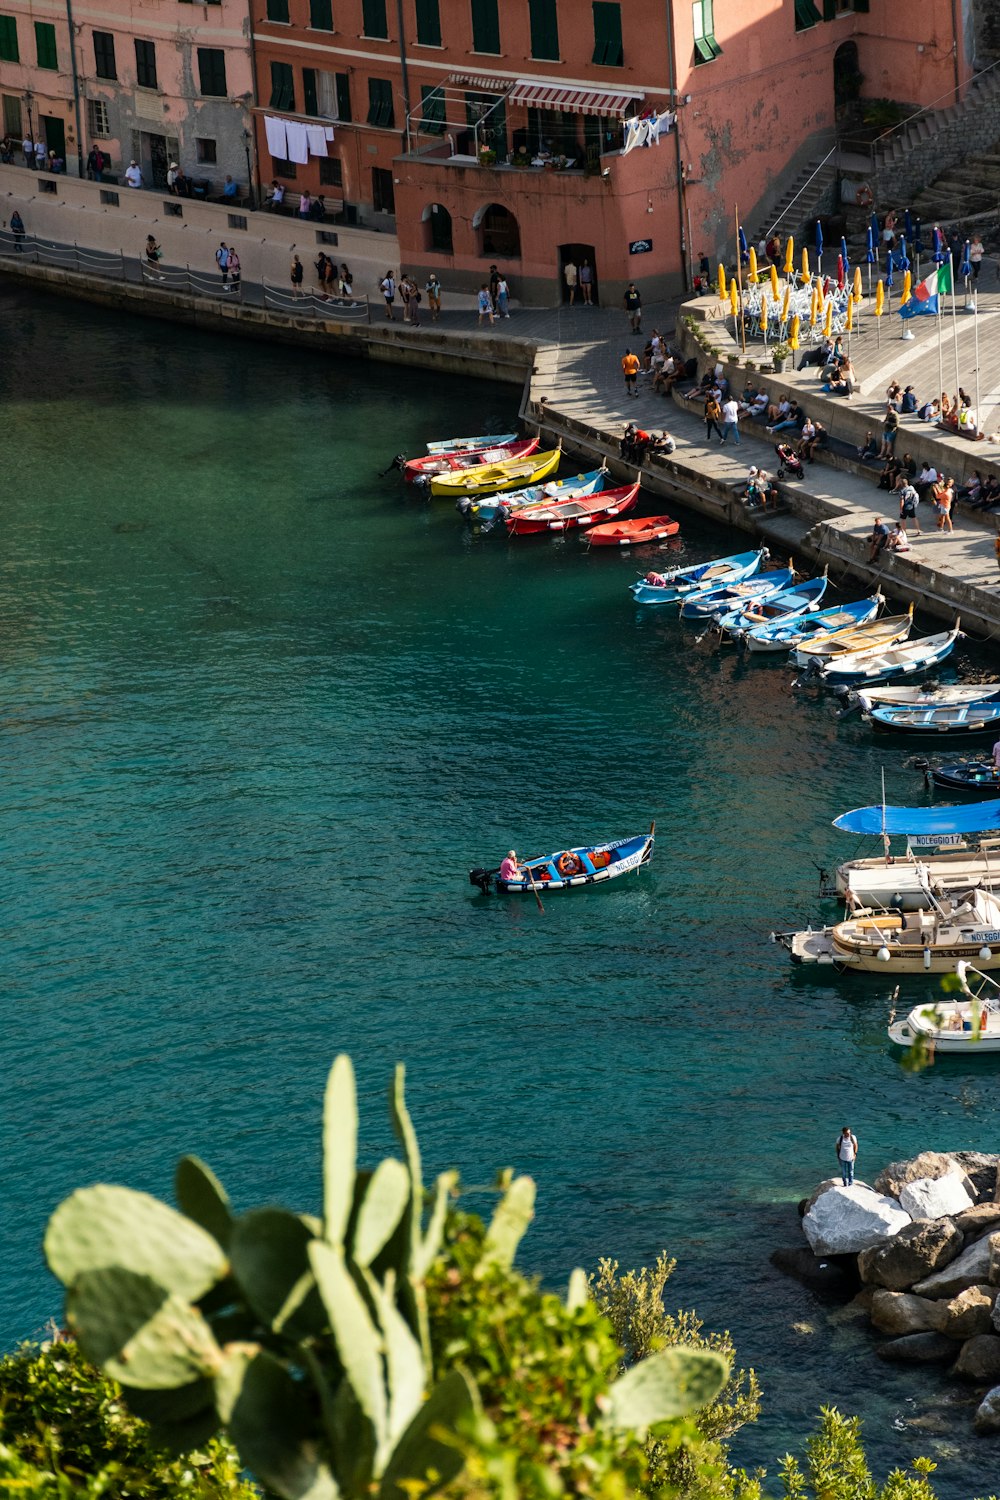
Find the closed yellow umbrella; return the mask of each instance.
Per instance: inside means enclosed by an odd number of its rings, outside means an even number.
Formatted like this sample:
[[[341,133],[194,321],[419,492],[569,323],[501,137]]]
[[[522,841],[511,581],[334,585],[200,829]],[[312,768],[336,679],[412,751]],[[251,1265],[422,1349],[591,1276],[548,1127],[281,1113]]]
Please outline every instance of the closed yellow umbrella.
[[[800,317],[795,315],[792,320],[790,333],[788,341],[790,347],[793,351],[799,348]]]
[[[729,293],[729,300],[732,313],[735,319],[738,312],[738,293],[736,281],[733,279],[730,284]]]
[[[818,318],[819,305],[818,300],[819,297],[818,288],[814,286],[812,292],[810,310],[810,327],[814,327]]]
[[[758,273],[756,254],[754,247],[750,246],[748,253],[748,275],[750,281],[756,281]]]
[[[768,313],[768,300],[766,294],[762,292],[761,296],[760,317],[760,325],[766,338]]]
[[[803,280],[807,282],[810,276],[810,270],[808,248],[803,246],[801,254],[801,272]]]
[[[832,298],[827,300],[825,319],[823,327],[824,336],[829,339],[832,335],[832,325],[833,303]]]
[[[860,265],[855,267],[853,282],[853,296],[855,301],[860,303],[863,295],[862,290],[862,278],[861,269]]]
[[[853,329],[853,311],[854,305],[853,300],[850,296],[847,298],[846,313],[846,330],[849,334]]]
[[[901,302],[904,304],[910,300],[912,289],[912,276],[911,272],[908,268],[904,273]]]
[[[791,276],[794,270],[794,238],[790,235],[787,240],[786,245],[784,268],[784,275]]]
[[[727,295],[726,276],[725,269],[721,261],[718,266],[718,293],[720,301],[725,301]]]
[[[783,299],[781,313],[782,322],[788,319],[790,299],[790,284],[786,283]]]
[[[772,261],[770,269],[770,277],[772,296],[775,302],[777,301],[779,292],[778,275],[777,269]]]
[[[877,286],[874,312],[876,317],[882,317],[884,309],[884,298],[885,292],[884,281],[880,279]]]

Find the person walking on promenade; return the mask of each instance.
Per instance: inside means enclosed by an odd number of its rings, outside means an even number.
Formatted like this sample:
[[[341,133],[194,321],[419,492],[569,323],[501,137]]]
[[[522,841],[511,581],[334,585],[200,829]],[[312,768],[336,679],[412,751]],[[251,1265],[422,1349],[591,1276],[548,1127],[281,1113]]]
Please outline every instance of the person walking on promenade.
[[[431,272],[429,276],[425,289],[431,314],[432,322],[437,322],[441,308],[441,285],[436,273]]]
[[[396,283],[391,270],[387,270],[386,274],[379,284],[379,288],[384,298],[386,307],[386,316],[388,320],[395,322],[393,308],[396,292]]]
[[[917,510],[919,503],[919,496],[917,490],[908,479],[899,486],[899,523],[904,532],[907,530],[907,524],[912,521],[916,534],[921,536],[921,530],[917,514]]]
[[[899,417],[891,403],[887,403],[885,415],[883,420],[882,437],[882,445],[879,456],[883,459],[891,458],[894,453],[899,424]]]
[[[641,332],[641,297],[634,283],[630,282],[625,292],[623,301],[625,310],[630,320],[631,331],[635,333]]]
[[[722,436],[721,441],[724,446],[731,434],[736,445],[740,445],[741,439],[738,423],[739,415],[739,405],[731,393],[722,406]]]
[[[410,285],[409,310],[411,327],[420,327],[419,310],[419,305],[421,301],[421,294],[418,287],[415,282],[411,280]]]
[[[978,233],[973,235],[970,245],[969,256],[972,283],[974,288],[978,281],[984,254],[984,246]]]
[[[154,235],[148,234],[146,241],[144,253],[146,274],[154,279],[162,281],[165,277],[157,268],[162,255],[162,251]]]
[[[942,531],[953,532],[953,525],[951,515],[951,511],[954,498],[954,481],[951,477],[935,486],[934,495],[938,513],[937,530]]]
[[[225,242],[220,242],[220,245],[215,254],[216,262],[221,274],[223,291],[228,291],[228,276],[229,250]]]
[[[841,1168],[843,1186],[853,1185],[855,1164],[858,1154],[858,1141],[848,1125],[845,1125],[835,1143],[835,1149]]]
[[[719,435],[720,443],[725,441],[720,423],[722,416],[722,411],[718,400],[713,393],[709,392],[704,404],[704,416],[706,427],[706,441],[710,442],[713,430]]]
[[[625,382],[626,396],[632,396],[637,397],[636,381],[640,366],[640,362],[638,358],[631,350],[627,348],[621,360],[621,365]]]
[[[495,320],[492,301],[487,283],[483,283],[478,294],[478,322],[481,327],[486,319],[492,327]]]
[[[563,273],[567,296],[566,300],[571,305],[576,302],[578,283],[578,271],[574,261],[570,259],[564,264]]]
[[[304,268],[300,260],[299,254],[294,254],[290,272],[290,279],[292,287],[292,295],[296,300],[301,296],[304,276]]]
[[[509,319],[509,288],[505,277],[501,276],[497,284],[496,301],[496,312],[498,318]]]
[[[233,291],[239,291],[241,283],[241,265],[239,257],[235,247],[230,247],[228,252],[227,267],[229,274],[231,284]]]
[[[403,308],[403,322],[408,324],[411,320],[411,307],[413,286],[407,272],[401,272],[398,288]]]
[[[10,230],[14,238],[15,251],[19,253],[23,252],[23,242],[25,238],[25,226],[18,210],[15,209],[11,214],[10,223]]]

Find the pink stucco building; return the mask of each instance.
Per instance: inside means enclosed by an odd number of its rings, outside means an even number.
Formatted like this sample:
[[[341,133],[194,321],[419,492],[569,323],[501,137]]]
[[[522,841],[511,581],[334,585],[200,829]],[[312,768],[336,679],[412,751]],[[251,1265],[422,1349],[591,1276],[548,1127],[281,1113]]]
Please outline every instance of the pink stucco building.
[[[226,0],[205,4],[184,0],[22,0],[0,0],[0,99],[3,129],[19,139],[30,130],[65,161],[68,172],[79,172],[95,144],[110,161],[110,174],[120,180],[132,157],[141,165],[145,186],[163,187],[169,162],[178,160],[190,178],[208,182],[217,192],[228,173],[245,188],[253,142],[247,130],[254,95],[247,0]]]

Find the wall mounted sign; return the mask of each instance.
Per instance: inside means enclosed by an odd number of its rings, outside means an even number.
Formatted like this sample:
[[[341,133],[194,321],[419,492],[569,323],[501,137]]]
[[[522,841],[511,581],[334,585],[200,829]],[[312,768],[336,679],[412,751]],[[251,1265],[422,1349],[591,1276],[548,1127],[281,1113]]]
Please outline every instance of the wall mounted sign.
[[[653,247],[653,243],[651,239],[642,239],[629,243],[629,254],[633,255],[652,252]]]

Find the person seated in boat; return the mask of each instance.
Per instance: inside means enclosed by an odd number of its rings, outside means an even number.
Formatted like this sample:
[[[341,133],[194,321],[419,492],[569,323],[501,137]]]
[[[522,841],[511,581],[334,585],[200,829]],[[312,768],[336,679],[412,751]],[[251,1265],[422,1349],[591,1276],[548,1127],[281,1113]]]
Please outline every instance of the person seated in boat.
[[[648,571],[644,577],[643,581],[645,585],[652,587],[666,587],[668,582],[666,576],[660,573],[653,571]]]
[[[516,851],[512,849],[502,861],[500,868],[500,878],[505,881],[513,881],[522,880],[524,876],[516,855]]]

